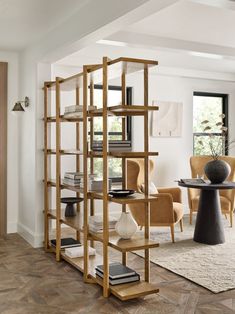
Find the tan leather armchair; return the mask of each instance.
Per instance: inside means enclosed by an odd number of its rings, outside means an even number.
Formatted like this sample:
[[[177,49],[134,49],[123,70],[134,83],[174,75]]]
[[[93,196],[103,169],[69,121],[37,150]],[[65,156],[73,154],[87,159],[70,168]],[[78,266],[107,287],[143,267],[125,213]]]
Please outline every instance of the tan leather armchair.
[[[222,213],[226,215],[229,214],[230,218],[230,222],[231,228],[233,225],[233,216],[234,206],[235,190],[220,190],[220,195],[221,207]],[[211,160],[211,156],[193,156],[190,158],[190,162],[191,172],[192,178],[196,178],[198,174],[199,175],[205,175],[204,171],[204,167],[207,162]],[[192,224],[192,216],[194,212],[197,212],[198,208],[199,201],[200,191],[199,189],[188,189],[188,199],[190,211],[190,224]],[[231,172],[227,180],[230,181],[235,181],[235,158],[228,156],[221,156],[220,159],[224,160],[229,164],[231,168]]]
[[[150,203],[150,226],[169,226],[171,230],[172,243],[174,241],[174,227],[176,223],[180,222],[181,231],[183,231],[183,208],[181,200],[181,190],[177,187],[175,188],[157,188],[158,192],[157,194],[151,194],[156,196],[156,201]],[[133,189],[139,193],[142,193],[141,186],[144,182],[144,159],[127,159],[127,189]],[[132,214],[138,225],[142,228],[144,225],[145,217],[145,213],[144,204],[137,203],[133,204],[128,205]],[[150,160],[149,170],[149,179],[151,176],[152,171],[153,173],[154,164],[152,160]]]

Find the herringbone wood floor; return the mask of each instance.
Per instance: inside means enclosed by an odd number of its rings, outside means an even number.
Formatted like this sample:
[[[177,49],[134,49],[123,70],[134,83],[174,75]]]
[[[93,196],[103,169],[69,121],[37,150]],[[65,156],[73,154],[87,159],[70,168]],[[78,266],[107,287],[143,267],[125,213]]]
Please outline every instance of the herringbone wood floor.
[[[222,293],[216,295],[203,288],[196,285],[183,278],[155,265],[151,264],[151,276],[152,282],[159,283],[160,293],[156,295],[152,295],[147,297],[126,302],[122,302],[112,296],[107,299],[103,298],[101,288],[94,284],[84,284],[82,280],[82,275],[76,270],[65,262],[56,263],[54,255],[46,253],[41,249],[34,249],[28,244],[17,234],[11,234],[4,240],[0,238],[0,314],[49,314],[54,313],[59,314],[72,313],[70,314],[81,313],[111,313],[115,314],[119,313],[128,314],[165,313],[190,314],[235,313],[235,290]],[[140,272],[143,266],[143,260],[139,257],[133,254],[128,254],[128,264]],[[111,254],[116,259],[118,253],[112,250]]]

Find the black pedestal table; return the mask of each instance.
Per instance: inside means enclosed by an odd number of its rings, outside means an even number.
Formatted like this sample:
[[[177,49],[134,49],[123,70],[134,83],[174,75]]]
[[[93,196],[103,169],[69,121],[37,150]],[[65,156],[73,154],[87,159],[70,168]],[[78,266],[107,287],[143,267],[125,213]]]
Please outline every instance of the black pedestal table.
[[[201,183],[197,184],[193,183],[187,183],[179,182],[178,185],[183,187],[201,189],[200,195],[198,209],[194,234],[194,241],[202,243],[211,245],[220,244],[225,242],[224,228],[223,226],[221,208],[220,203],[219,190],[226,189],[235,189],[235,183],[226,181],[220,184]]]

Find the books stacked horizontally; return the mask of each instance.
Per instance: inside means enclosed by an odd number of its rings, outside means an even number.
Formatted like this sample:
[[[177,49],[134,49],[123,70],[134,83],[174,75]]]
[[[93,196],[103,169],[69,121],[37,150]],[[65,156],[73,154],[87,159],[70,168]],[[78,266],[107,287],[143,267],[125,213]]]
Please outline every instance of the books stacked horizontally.
[[[110,140],[108,143],[109,147],[109,151],[131,151],[131,141],[129,140]],[[91,149],[94,151],[103,151],[103,141],[93,141]]]
[[[61,241],[61,249],[75,247],[80,247],[81,245],[80,241],[78,241],[72,238],[62,238]],[[56,239],[53,239],[50,241],[52,246],[56,247]]]
[[[63,184],[65,184],[82,188],[83,186],[83,184],[84,176],[82,172],[65,172],[63,182]],[[94,180],[96,177],[96,175],[94,174],[89,174],[88,177],[88,186],[90,185],[90,181]]]
[[[71,106],[66,106],[65,109],[64,116],[73,118],[82,117],[83,117],[83,106],[77,105],[69,105]],[[91,111],[96,109],[98,107],[94,106],[88,106],[88,111]]]
[[[103,232],[103,216],[101,215],[97,215],[93,216],[90,216],[89,219],[89,230],[96,233]],[[110,216],[109,217],[109,231],[113,231],[115,230],[115,226],[118,220],[117,218]]]
[[[76,258],[85,256],[84,255],[84,246],[79,246],[81,247],[74,247],[66,248],[65,251],[65,255],[71,258]],[[94,248],[90,247],[88,247],[88,252],[89,256],[95,255],[96,254],[96,250]]]
[[[127,283],[135,282],[140,280],[140,275],[130,268],[125,266],[120,263],[110,263],[109,266],[109,281],[110,285],[115,285]],[[96,270],[96,275],[102,278],[103,278],[103,265],[99,265],[95,268]]]

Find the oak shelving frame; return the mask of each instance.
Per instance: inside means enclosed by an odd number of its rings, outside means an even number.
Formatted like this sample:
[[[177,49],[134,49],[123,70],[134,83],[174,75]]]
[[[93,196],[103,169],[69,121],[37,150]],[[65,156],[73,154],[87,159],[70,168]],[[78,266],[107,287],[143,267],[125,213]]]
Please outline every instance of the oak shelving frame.
[[[150,282],[150,263],[149,250],[160,245],[149,239],[150,211],[150,203],[156,199],[149,195],[148,186],[149,177],[148,172],[149,156],[158,156],[158,152],[149,152],[149,111],[158,110],[157,106],[148,106],[148,73],[149,67],[156,66],[158,61],[127,58],[120,58],[113,60],[104,57],[102,64],[83,66],[83,72],[65,79],[57,77],[55,81],[44,82],[44,202],[45,224],[45,236],[44,243],[46,252],[55,252],[57,261],[64,259],[83,273],[84,282],[99,284],[103,289],[103,296],[108,297],[111,293],[122,300],[126,300],[159,292],[158,288]],[[122,187],[126,188],[126,158],[143,158],[145,171],[145,189],[144,194],[137,194],[133,197],[127,198],[113,198],[108,195],[108,158],[122,158]],[[122,140],[126,139],[125,120],[127,116],[142,116],[144,120],[144,152],[108,152],[108,118],[113,115],[122,117]],[[109,211],[109,202],[120,204],[122,211],[126,211],[127,205],[131,203],[145,203],[145,224],[144,237],[136,236],[129,240],[122,240],[114,233],[108,231]],[[127,265],[127,252],[139,250],[144,250],[144,281],[114,286],[109,285],[109,276],[108,271],[109,259],[108,248],[110,247],[122,253],[122,264]],[[80,188],[61,183],[61,158],[65,155],[74,155],[76,159],[76,171],[80,170],[80,162],[82,159],[84,178],[84,187]],[[82,239],[84,247],[84,257],[72,259],[66,256],[60,246],[61,232],[61,224],[65,224],[76,231],[77,239]],[[126,75],[142,69],[144,78],[144,105],[126,105]],[[61,94],[65,90],[75,90],[76,104],[79,105],[81,90],[82,94],[83,118],[67,118],[61,114]],[[73,217],[65,217],[60,202],[62,188],[75,192],[77,196],[83,195],[83,205],[77,205],[77,215]],[[90,172],[94,172],[94,158],[103,158],[103,189],[101,193],[88,190],[88,159],[90,159]],[[70,150],[61,148],[61,123],[76,123],[76,148]],[[103,200],[103,234],[97,234],[89,231],[88,221],[89,215],[95,215],[95,199]],[[108,103],[108,80],[117,76],[121,77],[122,93],[122,105],[114,106]],[[103,123],[103,152],[95,152],[91,150],[94,137],[94,117],[102,117]],[[94,96],[94,84],[102,82],[103,90],[103,104],[101,109],[88,111],[88,103],[93,106]],[[49,233],[49,222],[52,218],[56,221],[56,238],[57,242],[56,249],[50,246]],[[96,241],[102,243],[102,255],[88,257],[88,245],[93,246]],[[54,122],[56,126],[56,149],[50,148],[48,137],[50,133],[49,125]],[[56,108],[56,116],[49,116],[49,104],[50,90],[55,90]],[[49,178],[50,160],[51,154],[56,156],[56,180]],[[56,188],[56,209],[50,209],[50,188]],[[99,264],[104,264],[104,279],[95,276],[95,266]],[[90,130],[90,145],[88,145],[88,130]],[[80,133],[80,124],[82,124],[82,137]]]

